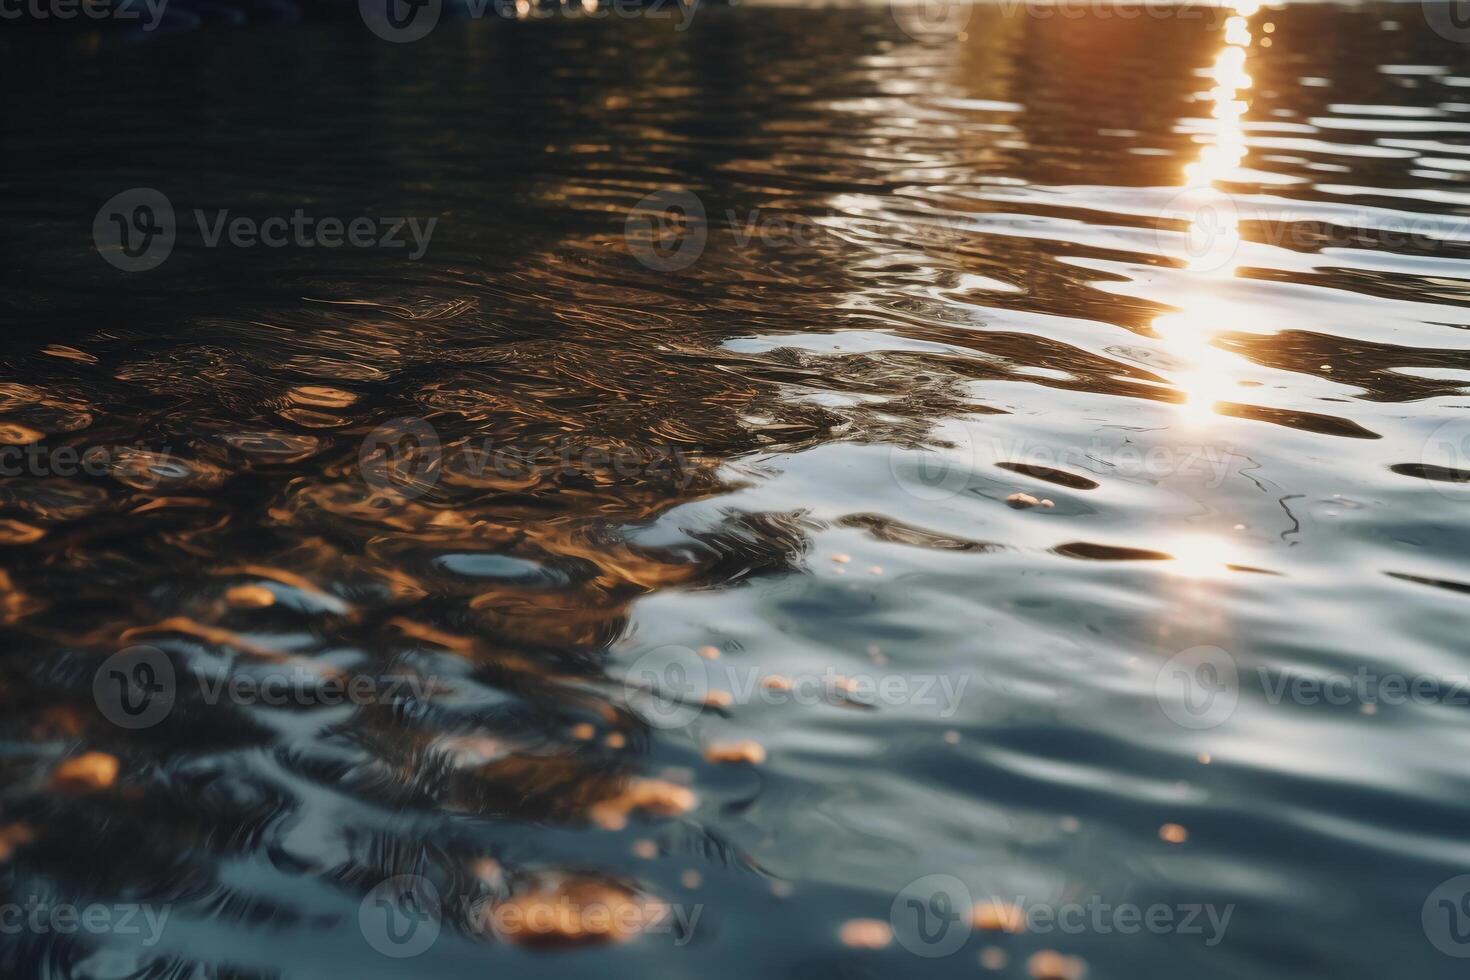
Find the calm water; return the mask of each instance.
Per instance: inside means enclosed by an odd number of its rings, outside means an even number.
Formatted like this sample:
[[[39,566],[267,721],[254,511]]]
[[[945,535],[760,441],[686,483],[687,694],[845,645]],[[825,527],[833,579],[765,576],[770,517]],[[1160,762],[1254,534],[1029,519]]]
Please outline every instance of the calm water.
[[[1021,977],[1041,949],[1081,958],[1093,978],[1460,977],[1470,945],[1470,786],[1466,637],[1470,404],[1470,51],[1441,8],[1160,9],[1132,18],[979,7],[935,35],[890,10],[699,9],[695,19],[446,23],[412,45],[381,42],[355,20],[183,31],[141,42],[10,39],[0,198],[3,456],[3,893],[0,958],[11,977]],[[578,950],[532,948],[500,912],[591,897],[672,907],[646,934]],[[394,218],[437,219],[422,248],[252,246],[213,236],[220,218],[287,219],[370,218],[375,244]],[[116,269],[165,211],[131,189],[157,191],[176,219],[171,253],[149,272]],[[1034,914],[1023,934],[970,929],[967,904],[993,896]],[[750,738],[765,748],[760,764],[709,762],[708,746]],[[897,929],[882,948],[854,948],[852,919]],[[92,930],[47,918],[56,905],[102,909]]]

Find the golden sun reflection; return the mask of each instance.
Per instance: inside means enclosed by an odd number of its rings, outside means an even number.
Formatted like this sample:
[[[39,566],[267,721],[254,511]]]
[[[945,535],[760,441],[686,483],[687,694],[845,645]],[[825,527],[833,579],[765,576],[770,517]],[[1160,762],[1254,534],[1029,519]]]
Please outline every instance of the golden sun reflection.
[[[1174,381],[1183,396],[1181,415],[1186,422],[1198,423],[1208,418],[1231,387],[1229,365],[1233,357],[1213,345],[1213,340],[1228,324],[1228,305],[1219,296],[1218,282],[1235,276],[1236,256],[1240,243],[1238,214],[1229,196],[1218,190],[1218,184],[1233,177],[1247,153],[1242,121],[1249,104],[1240,96],[1253,82],[1245,70],[1246,54],[1252,40],[1248,18],[1259,10],[1258,0],[1237,0],[1225,25],[1224,44],[1208,74],[1214,84],[1207,94],[1211,104],[1208,140],[1196,160],[1184,166],[1184,188],[1176,198],[1189,215],[1185,259],[1192,286],[1180,299],[1178,311],[1158,317],[1152,328],[1188,366],[1174,375]]]
[[[1214,535],[1201,533],[1185,535],[1170,541],[1169,552],[1174,558],[1169,570],[1180,576],[1193,579],[1208,579],[1222,577],[1231,572],[1231,567],[1243,564],[1244,552],[1234,542]]]

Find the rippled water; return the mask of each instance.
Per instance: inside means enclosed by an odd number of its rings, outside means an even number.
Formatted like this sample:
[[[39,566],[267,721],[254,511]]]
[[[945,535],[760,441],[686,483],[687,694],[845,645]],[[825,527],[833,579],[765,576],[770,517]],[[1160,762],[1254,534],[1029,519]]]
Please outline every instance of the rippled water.
[[[1027,959],[1043,949],[1081,958],[1093,977],[1457,977],[1470,950],[1468,822],[1465,509],[1470,499],[1470,54],[1442,7],[1106,8],[979,7],[942,26],[900,10],[701,9],[686,31],[658,18],[447,23],[413,45],[380,42],[355,22],[193,31],[138,45],[51,38],[8,45],[0,268],[4,755],[0,960],[14,977],[905,976],[1048,975],[1083,965]],[[261,222],[302,209],[312,217],[437,219],[424,250],[208,244],[219,211]],[[667,905],[677,912],[640,936],[582,935],[599,948],[540,950],[498,913],[551,902]],[[136,187],[158,191],[176,214],[177,242],[157,269],[127,272],[103,203]],[[1104,908],[1081,928],[974,929],[961,902],[990,897],[1039,909]],[[96,929],[16,923],[16,909],[103,907]],[[764,761],[709,761],[710,746],[750,738]],[[1173,925],[1129,929],[1123,909],[1165,909]]]

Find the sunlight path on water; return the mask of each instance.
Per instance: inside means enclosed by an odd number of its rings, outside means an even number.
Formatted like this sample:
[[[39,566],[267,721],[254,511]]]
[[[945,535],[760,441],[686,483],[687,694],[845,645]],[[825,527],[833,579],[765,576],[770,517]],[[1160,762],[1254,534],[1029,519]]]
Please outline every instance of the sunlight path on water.
[[[1230,196],[1218,190],[1221,183],[1235,178],[1247,151],[1243,122],[1249,106],[1244,96],[1253,83],[1245,68],[1252,38],[1248,19],[1260,9],[1256,0],[1237,0],[1225,25],[1225,42],[1210,70],[1211,132],[1197,159],[1185,166],[1185,189],[1172,203],[1190,212],[1183,257],[1189,274],[1185,293],[1178,301],[1179,311],[1159,316],[1152,327],[1189,366],[1173,377],[1182,394],[1181,416],[1188,425],[1199,426],[1213,413],[1216,403],[1227,398],[1233,386],[1230,367],[1242,360],[1213,346],[1216,335],[1231,326],[1230,317],[1239,315],[1221,295],[1220,283],[1236,276],[1240,216]]]

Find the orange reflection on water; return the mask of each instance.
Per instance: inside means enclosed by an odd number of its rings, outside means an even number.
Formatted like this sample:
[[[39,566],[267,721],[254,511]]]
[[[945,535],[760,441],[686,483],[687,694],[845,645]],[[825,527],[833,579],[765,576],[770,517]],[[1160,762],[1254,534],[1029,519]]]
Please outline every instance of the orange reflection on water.
[[[1252,42],[1248,18],[1260,8],[1256,0],[1238,0],[1225,24],[1225,42],[1208,74],[1214,83],[1208,94],[1211,104],[1208,140],[1196,160],[1184,166],[1184,189],[1178,197],[1190,215],[1185,259],[1192,286],[1180,299],[1178,311],[1157,317],[1152,328],[1187,365],[1173,376],[1183,398],[1180,412],[1186,421],[1200,422],[1209,417],[1232,386],[1230,364],[1234,357],[1214,346],[1213,341],[1229,324],[1229,304],[1221,298],[1220,281],[1234,276],[1240,239],[1238,213],[1230,198],[1217,185],[1233,177],[1247,153],[1242,122],[1249,105],[1240,95],[1253,84],[1245,68],[1247,50]]]
[[[1226,42],[1209,72],[1214,84],[1208,94],[1212,104],[1210,115],[1215,122],[1209,134],[1211,142],[1203,148],[1198,160],[1185,166],[1186,188],[1213,188],[1217,182],[1229,176],[1240,164],[1247,152],[1241,122],[1249,105],[1238,95],[1251,87],[1252,80],[1245,71],[1246,51],[1252,40],[1245,16],[1237,14],[1226,21]]]

